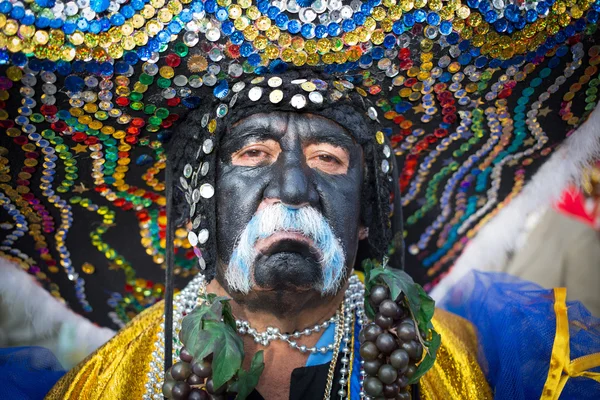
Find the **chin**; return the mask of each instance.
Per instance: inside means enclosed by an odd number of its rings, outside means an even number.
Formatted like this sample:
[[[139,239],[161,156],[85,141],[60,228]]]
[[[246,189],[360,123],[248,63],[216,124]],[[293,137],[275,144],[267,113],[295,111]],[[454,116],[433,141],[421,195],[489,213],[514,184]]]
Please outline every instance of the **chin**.
[[[228,291],[230,296],[237,302],[255,311],[263,311],[282,316],[307,307],[313,307],[322,302],[324,297],[335,296],[335,294],[322,296],[322,268],[315,258],[294,252],[279,252],[269,255],[262,255],[258,257],[254,265],[253,274],[253,284],[248,294]]]

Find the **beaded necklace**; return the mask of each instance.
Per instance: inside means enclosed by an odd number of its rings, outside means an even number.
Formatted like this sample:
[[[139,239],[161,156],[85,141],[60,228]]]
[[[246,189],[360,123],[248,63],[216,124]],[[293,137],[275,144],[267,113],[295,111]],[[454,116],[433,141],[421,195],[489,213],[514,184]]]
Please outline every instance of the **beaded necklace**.
[[[349,284],[345,294],[342,310],[334,317],[336,326],[336,338],[332,347],[334,354],[330,363],[334,372],[337,361],[338,352],[342,354],[339,384],[341,388],[336,395],[341,399],[350,398],[350,390],[345,388],[349,383],[349,374],[354,367],[353,344],[355,321],[361,326],[366,322],[364,311],[364,286],[356,276],[352,275],[349,280]],[[191,312],[198,303],[200,298],[200,294],[204,293],[206,285],[203,275],[199,274],[173,299],[173,357],[178,357],[183,345],[179,339],[179,334],[183,317]],[[163,400],[162,387],[164,380],[164,323],[161,323],[155,344],[153,355],[145,386],[146,390],[143,400]],[[333,374],[331,370],[328,374],[328,382],[324,397],[330,400]],[[265,335],[269,338],[263,342],[268,344],[271,340],[277,340],[276,335],[273,328]],[[242,321],[237,325],[241,328],[247,326]],[[262,335],[257,334],[263,344]],[[361,398],[365,394],[361,391]]]

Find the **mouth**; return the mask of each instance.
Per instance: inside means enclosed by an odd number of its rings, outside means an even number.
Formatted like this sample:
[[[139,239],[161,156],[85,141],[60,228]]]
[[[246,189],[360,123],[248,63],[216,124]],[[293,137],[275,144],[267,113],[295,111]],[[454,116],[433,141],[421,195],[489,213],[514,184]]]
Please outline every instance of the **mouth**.
[[[296,253],[306,258],[312,258],[316,260],[319,260],[321,256],[315,245],[313,240],[298,232],[285,232],[277,232],[268,237],[257,241],[255,247],[259,255],[267,257],[277,253]]]

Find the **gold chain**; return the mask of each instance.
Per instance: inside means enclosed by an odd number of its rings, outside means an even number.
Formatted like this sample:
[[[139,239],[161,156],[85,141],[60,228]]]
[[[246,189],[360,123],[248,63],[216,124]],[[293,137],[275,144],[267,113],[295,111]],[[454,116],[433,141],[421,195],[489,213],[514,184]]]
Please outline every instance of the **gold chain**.
[[[344,313],[344,302],[342,301],[341,307],[338,313],[338,318],[336,328],[334,347],[332,358],[330,366],[328,373],[328,377],[325,391],[324,396],[324,400],[330,400],[334,377],[335,370],[339,354],[340,346],[343,335]]]
[[[347,398],[350,399],[351,397],[351,381],[353,369],[354,357],[355,335],[355,326],[356,322],[355,319],[355,315],[353,312],[352,318],[351,333],[350,354],[350,358],[348,370],[347,393]]]

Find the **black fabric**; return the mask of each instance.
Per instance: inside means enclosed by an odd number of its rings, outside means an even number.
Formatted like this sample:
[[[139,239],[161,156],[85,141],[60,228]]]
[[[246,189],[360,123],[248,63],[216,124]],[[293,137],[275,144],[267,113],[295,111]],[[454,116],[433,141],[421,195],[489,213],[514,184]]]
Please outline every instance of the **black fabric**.
[[[330,367],[330,363],[325,364],[298,368],[293,370],[291,378],[289,400],[302,400],[323,399],[326,385],[328,372]],[[334,377],[334,383],[332,389],[332,398],[337,397],[336,395],[339,388],[339,372],[341,365],[338,361]],[[254,390],[246,400],[265,400],[258,391]]]

